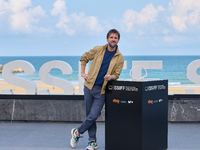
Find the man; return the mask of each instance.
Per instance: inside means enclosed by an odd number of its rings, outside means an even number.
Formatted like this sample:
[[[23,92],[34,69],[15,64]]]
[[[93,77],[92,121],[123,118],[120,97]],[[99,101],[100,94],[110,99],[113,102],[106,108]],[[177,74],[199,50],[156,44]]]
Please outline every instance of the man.
[[[107,34],[107,40],[108,44],[101,46],[97,46],[92,49],[88,52],[85,52],[80,59],[81,63],[81,76],[85,79],[84,86],[84,96],[86,108],[86,117],[81,126],[76,129],[72,129],[71,132],[72,138],[70,142],[72,148],[76,148],[79,139],[81,134],[88,130],[89,138],[89,143],[85,150],[92,150],[97,149],[96,136],[96,119],[100,116],[103,106],[105,102],[105,91],[106,85],[108,81],[118,79],[120,74],[123,67],[124,59],[118,48],[117,44],[119,43],[120,35],[118,31],[112,28]],[[88,74],[85,73],[85,66],[91,59],[92,61]]]

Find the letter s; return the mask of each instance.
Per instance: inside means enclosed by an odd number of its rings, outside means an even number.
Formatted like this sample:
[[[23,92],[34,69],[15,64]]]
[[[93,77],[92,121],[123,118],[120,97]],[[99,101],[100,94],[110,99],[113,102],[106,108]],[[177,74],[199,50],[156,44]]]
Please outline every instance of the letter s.
[[[192,62],[188,65],[187,70],[187,76],[189,80],[197,84],[200,84],[200,77],[196,72],[197,70],[200,66],[200,60],[196,60]]]
[[[22,87],[23,88],[26,90],[27,94],[36,94],[37,90],[37,87],[35,83],[27,79],[21,78],[22,77],[17,77],[13,75],[12,70],[14,68],[19,68],[23,69],[25,74],[33,74],[35,73],[35,69],[33,65],[30,63],[26,61],[20,60],[15,60],[17,61],[12,61],[3,66],[2,76],[3,78],[7,83]]]
[[[52,68],[57,68],[61,70],[63,74],[72,74],[73,71],[70,65],[67,63],[63,61],[53,60],[55,61],[50,61],[42,65],[42,66],[39,71],[39,75],[41,80],[45,83],[50,85],[58,87],[64,90],[64,94],[67,95],[73,95],[74,89],[74,87],[72,83],[66,80],[51,76],[49,73]]]

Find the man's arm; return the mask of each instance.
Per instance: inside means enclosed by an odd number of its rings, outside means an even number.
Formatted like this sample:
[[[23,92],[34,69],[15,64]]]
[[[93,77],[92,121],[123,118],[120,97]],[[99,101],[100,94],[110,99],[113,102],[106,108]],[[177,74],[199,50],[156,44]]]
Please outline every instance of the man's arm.
[[[86,74],[85,73],[85,65],[81,65],[81,75],[86,81],[90,79],[90,75]]]
[[[106,74],[104,77],[104,78],[106,81],[115,80],[115,76],[114,75],[110,75]]]
[[[99,46],[98,46],[94,47],[94,48],[89,50],[89,51],[84,53],[81,58],[80,61],[81,61],[81,65],[85,65],[85,67],[87,63],[91,60],[93,60],[93,58],[94,58],[96,53],[99,49]]]
[[[121,59],[119,61],[118,65],[115,70],[113,74],[112,75],[106,74],[104,77],[105,80],[107,81],[114,80],[118,79],[123,67],[124,61],[124,59],[122,55],[121,54]]]

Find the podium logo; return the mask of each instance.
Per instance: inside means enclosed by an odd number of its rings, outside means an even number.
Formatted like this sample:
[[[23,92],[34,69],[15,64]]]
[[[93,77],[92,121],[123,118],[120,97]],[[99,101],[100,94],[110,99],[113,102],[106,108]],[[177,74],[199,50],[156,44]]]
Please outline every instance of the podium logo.
[[[160,100],[148,100],[148,104],[154,104],[159,102],[159,103],[163,101],[163,99],[158,99]]]
[[[145,87],[145,91],[148,91],[157,90],[157,85],[153,86],[147,86]]]
[[[118,90],[116,91],[121,90],[125,90],[125,86],[120,86],[114,85],[114,90]]]
[[[126,100],[113,99],[113,103],[121,104],[119,103],[124,104],[128,104],[126,103],[131,104],[135,103],[131,100],[126,101]]]
[[[165,90],[166,88],[166,86],[164,85],[154,85],[152,86],[145,86],[145,91],[149,91],[158,90]]]
[[[114,99],[113,100],[114,103],[118,103],[119,105],[120,101],[121,100]]]
[[[112,85],[109,85],[108,88],[110,90],[114,89],[113,88]]]
[[[155,102],[153,100],[149,100],[148,103],[149,104],[153,104]]]
[[[128,101],[129,105],[130,104],[134,102],[131,100]]]

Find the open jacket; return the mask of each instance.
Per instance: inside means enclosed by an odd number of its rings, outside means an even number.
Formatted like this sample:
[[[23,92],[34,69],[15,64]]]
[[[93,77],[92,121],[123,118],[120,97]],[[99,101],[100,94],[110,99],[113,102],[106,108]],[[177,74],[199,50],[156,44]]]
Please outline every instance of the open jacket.
[[[82,65],[86,66],[87,62],[88,63],[91,59],[92,61],[88,74],[89,74],[91,78],[88,80],[84,82],[84,85],[91,90],[92,89],[95,82],[100,69],[101,65],[102,64],[105,52],[108,45],[107,43],[106,45],[102,46],[97,46],[87,52],[85,52],[82,56],[80,60]],[[123,67],[124,61],[124,59],[117,46],[117,50],[116,53],[113,57],[110,62],[110,64],[107,71],[107,74],[116,76],[115,77],[115,80],[118,79],[120,74]],[[108,81],[104,80],[101,92],[101,94],[105,94],[105,91],[106,85]]]

